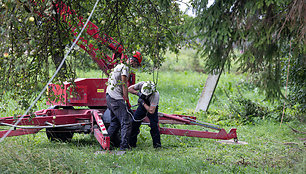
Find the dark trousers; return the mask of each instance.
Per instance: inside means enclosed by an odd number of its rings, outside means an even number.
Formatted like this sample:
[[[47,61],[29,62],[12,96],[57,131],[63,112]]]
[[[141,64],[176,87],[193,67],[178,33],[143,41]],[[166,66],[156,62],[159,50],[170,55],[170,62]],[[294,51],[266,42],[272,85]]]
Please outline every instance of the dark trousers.
[[[123,99],[122,100],[118,100],[111,98],[108,94],[106,95],[107,105],[111,113],[111,120],[110,125],[107,131],[110,137],[110,139],[116,139],[117,137],[118,132],[121,127],[121,137],[120,148],[123,149],[129,148],[128,144],[132,126],[131,121],[131,117],[128,115],[126,105]]]
[[[154,114],[152,114],[148,113],[144,106],[140,105],[137,109],[134,114],[134,119],[132,123],[132,130],[130,140],[130,146],[132,147],[136,147],[137,140],[137,136],[140,132],[140,130],[141,122],[137,121],[142,119],[146,116],[149,118],[150,122],[150,128],[151,128],[150,132],[153,142],[153,147],[161,147],[160,134],[158,124],[158,106],[157,106],[155,111]]]

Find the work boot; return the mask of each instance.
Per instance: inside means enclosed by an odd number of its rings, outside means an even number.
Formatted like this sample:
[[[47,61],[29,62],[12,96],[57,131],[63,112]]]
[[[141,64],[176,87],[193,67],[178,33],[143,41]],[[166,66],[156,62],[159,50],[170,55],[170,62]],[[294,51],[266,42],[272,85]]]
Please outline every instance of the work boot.
[[[129,146],[123,146],[125,147],[120,147],[121,152],[122,151],[126,151],[131,150],[131,147]]]
[[[130,145],[131,148],[136,148],[138,146],[134,145]]]
[[[157,144],[159,143],[155,144],[152,146],[155,148],[161,148],[161,144]]]

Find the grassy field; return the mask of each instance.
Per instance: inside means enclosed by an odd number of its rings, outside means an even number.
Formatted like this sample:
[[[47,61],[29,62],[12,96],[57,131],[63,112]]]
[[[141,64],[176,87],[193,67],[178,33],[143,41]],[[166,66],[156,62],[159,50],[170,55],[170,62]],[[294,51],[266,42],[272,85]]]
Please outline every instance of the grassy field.
[[[167,136],[162,136],[163,148],[156,150],[152,148],[151,140],[145,127],[142,131],[143,138],[140,139],[139,146],[123,155],[105,154],[95,154],[95,152],[100,150],[98,144],[94,138],[88,135],[78,135],[69,143],[49,142],[43,132],[33,136],[13,137],[9,138],[2,144],[0,161],[1,161],[0,173],[7,173],[217,173],[303,173],[305,170],[305,147],[297,141],[297,137],[287,127],[279,128],[279,124],[265,123],[255,126],[238,126],[239,138],[250,143],[246,146],[217,144],[215,140]],[[288,142],[296,142],[296,144],[284,144]]]
[[[231,111],[230,99],[225,95],[224,90],[232,91],[229,97],[234,97],[236,93],[236,87],[241,87],[243,95],[269,108],[276,105],[263,101],[264,97],[260,94],[256,88],[248,88],[242,85],[247,82],[246,75],[222,74],[215,96],[208,113],[193,113],[206,79],[207,75],[186,70],[178,71],[163,71],[159,73],[158,89],[161,95],[159,111],[164,113],[194,115],[200,120],[220,125],[228,131],[233,127],[237,128],[238,139],[249,143],[245,145],[228,145],[219,143],[215,140],[165,135],[161,135],[162,149],[153,149],[148,126],[142,126],[137,147],[123,155],[107,154],[94,154],[101,150],[98,143],[92,135],[76,134],[71,142],[49,142],[43,130],[35,135],[31,135],[7,138],[1,143],[0,154],[0,173],[122,173],[249,173],[306,173],[305,146],[299,138],[306,138],[304,134],[298,134],[292,131],[289,126],[305,132],[306,126],[296,121],[285,122],[281,127],[277,120],[263,118],[252,124],[245,124],[234,118],[235,113]],[[22,113],[18,108],[16,102],[8,98],[2,100],[1,106],[7,109],[2,109],[1,116],[9,116]],[[102,77],[98,71],[91,71],[86,73],[79,73],[79,77]],[[153,76],[143,73],[137,73],[137,80],[151,80]],[[162,125],[169,127],[180,127],[201,130],[205,129],[192,126],[184,126]],[[48,108],[42,100],[38,105],[38,109]],[[131,96],[132,104],[136,104],[137,98]]]

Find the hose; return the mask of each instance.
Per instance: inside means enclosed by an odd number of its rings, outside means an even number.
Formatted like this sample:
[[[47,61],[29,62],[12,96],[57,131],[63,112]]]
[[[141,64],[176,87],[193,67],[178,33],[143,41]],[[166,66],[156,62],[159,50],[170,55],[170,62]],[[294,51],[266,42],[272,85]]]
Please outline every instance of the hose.
[[[145,118],[145,117],[139,120],[136,120],[134,117],[134,115],[126,105],[127,114],[128,113],[130,115],[134,122],[142,122]],[[146,115],[147,117],[147,114]]]

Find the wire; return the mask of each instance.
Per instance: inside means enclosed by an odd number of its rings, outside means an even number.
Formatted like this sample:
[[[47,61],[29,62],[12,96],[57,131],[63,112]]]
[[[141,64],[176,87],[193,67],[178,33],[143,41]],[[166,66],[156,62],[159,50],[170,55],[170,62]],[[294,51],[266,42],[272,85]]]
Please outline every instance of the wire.
[[[183,143],[181,139],[178,138],[178,135],[175,135],[170,129],[166,128],[161,128],[163,129],[167,129],[171,134],[175,136],[175,138],[181,142],[182,143]]]
[[[132,114],[126,105],[126,107],[127,113],[132,117],[133,121],[137,122],[141,122],[146,118],[144,117],[143,119],[137,120],[135,119],[133,113]],[[146,116],[147,116],[147,115],[146,114]]]
[[[53,80],[63,65],[67,57],[71,51],[72,50],[79,39],[82,33],[86,27],[99,1],[100,0],[97,0],[86,22],[78,36],[68,51],[65,55],[65,56],[61,63],[54,74],[47,83],[43,89],[37,97],[32,103],[30,106],[25,112],[17,121],[14,125],[14,126],[18,125],[18,124],[30,110],[36,103],[40,98],[47,88],[48,86]],[[0,143],[9,135],[14,128],[12,126],[12,128],[8,130],[0,140]]]

